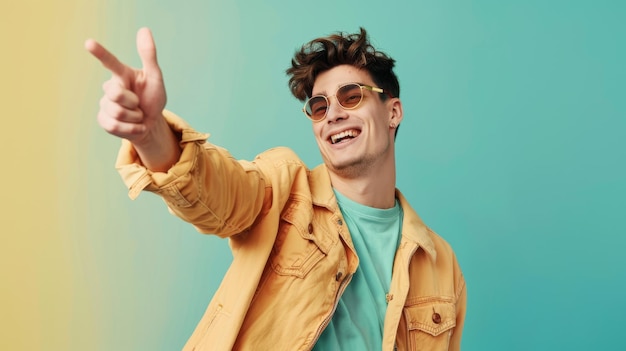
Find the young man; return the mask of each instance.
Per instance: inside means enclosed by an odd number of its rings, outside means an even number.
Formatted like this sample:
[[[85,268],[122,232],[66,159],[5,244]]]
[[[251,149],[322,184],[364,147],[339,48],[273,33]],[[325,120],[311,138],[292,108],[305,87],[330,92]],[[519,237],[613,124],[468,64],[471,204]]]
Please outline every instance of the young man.
[[[296,97],[306,101],[303,111],[312,122],[313,132],[325,164],[309,170],[295,154],[285,147],[262,152],[253,162],[235,160],[227,151],[207,142],[207,135],[193,130],[182,119],[165,110],[166,96],[151,33],[143,28],[137,34],[137,45],[144,69],[135,70],[123,64],[96,42],[88,39],[85,47],[114,75],[105,85],[98,120],[104,130],[125,140],[116,163],[133,199],[143,189],[161,195],[173,213],[194,225],[201,232],[229,238],[234,260],[199,324],[183,350],[459,350],[466,300],[465,282],[451,247],[423,223],[395,186],[395,136],[403,115],[398,82],[393,70],[394,60],[370,46],[364,29],[357,34],[321,37],[303,46],[291,62],[289,86]]]

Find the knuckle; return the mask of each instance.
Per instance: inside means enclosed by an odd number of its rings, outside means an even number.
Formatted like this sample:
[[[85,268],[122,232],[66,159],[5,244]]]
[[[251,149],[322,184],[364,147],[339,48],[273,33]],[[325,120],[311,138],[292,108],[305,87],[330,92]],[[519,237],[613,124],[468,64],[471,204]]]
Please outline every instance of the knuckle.
[[[116,120],[123,120],[126,118],[127,112],[123,107],[116,103],[112,103],[110,111],[111,117],[115,119]]]
[[[121,136],[122,131],[121,124],[116,120],[106,113],[98,113],[98,122],[102,129],[108,133],[117,136]]]
[[[123,103],[124,101],[124,93],[121,89],[117,88],[119,89],[112,89],[111,93],[110,94],[110,99],[115,102],[119,103]]]
[[[115,120],[122,121],[126,120],[128,117],[129,111],[119,104],[104,97],[101,102],[101,110],[105,114],[110,118]]]
[[[124,137],[125,135],[124,131],[122,127],[119,122],[113,121],[108,121],[111,123],[108,123],[106,128],[103,129],[110,134],[120,137]]]

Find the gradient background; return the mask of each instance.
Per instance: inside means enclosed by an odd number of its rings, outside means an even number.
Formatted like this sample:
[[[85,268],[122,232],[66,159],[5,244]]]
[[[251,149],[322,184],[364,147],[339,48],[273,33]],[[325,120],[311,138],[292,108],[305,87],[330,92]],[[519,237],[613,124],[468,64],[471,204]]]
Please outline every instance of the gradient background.
[[[100,130],[95,121],[101,84],[110,75],[82,49],[85,38],[94,37],[129,64],[138,65],[134,36],[141,25],[153,28],[169,94],[168,106],[239,158],[249,159],[272,145],[290,145],[311,167],[321,161],[308,122],[300,112],[301,103],[289,95],[284,72],[295,49],[308,40],[337,31],[357,32],[359,25],[367,28],[376,46],[396,57],[406,115],[398,139],[399,186],[427,223],[448,240],[455,249],[468,281],[469,307],[463,343],[463,350],[602,350],[623,348],[626,313],[625,199],[626,191],[626,94],[625,1],[585,1],[451,1],[237,1],[3,1],[0,7],[1,79],[0,98],[3,109],[1,242],[0,247],[0,350],[180,350],[202,314],[231,258],[225,241],[197,234],[191,227],[168,214],[159,198],[149,193],[131,202],[113,167],[119,141]]]

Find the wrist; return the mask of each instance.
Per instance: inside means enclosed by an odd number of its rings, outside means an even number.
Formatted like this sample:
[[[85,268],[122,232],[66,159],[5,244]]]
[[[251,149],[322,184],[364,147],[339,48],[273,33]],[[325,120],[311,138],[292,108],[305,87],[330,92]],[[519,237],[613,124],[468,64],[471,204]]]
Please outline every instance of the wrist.
[[[178,161],[181,151],[179,140],[175,133],[170,127],[162,115],[154,119],[154,125],[146,131],[145,135],[139,140],[133,141],[132,143],[143,164],[152,171],[165,172],[174,164]]]

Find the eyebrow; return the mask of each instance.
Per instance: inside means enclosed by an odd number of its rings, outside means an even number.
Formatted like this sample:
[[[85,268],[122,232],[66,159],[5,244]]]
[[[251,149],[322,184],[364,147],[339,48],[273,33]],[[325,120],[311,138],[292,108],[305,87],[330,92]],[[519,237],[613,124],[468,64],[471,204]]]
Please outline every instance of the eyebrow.
[[[371,86],[370,84],[366,84],[361,82],[346,82],[340,84],[336,87],[335,92],[337,92],[338,91],[340,87],[350,84],[357,84],[363,86]],[[316,93],[312,93],[311,97],[315,96],[319,96],[321,95],[327,97],[326,91],[322,91],[324,92]]]

